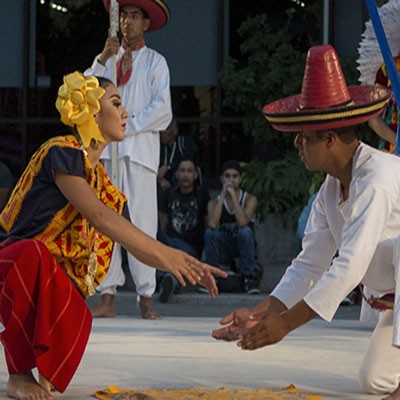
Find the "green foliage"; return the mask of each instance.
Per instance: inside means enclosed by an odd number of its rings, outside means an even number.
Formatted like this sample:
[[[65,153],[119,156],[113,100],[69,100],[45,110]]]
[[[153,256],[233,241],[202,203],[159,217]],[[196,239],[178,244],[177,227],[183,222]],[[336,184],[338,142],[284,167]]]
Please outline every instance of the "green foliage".
[[[245,133],[255,138],[257,145],[270,149],[274,159],[270,159],[265,162],[258,160],[252,161],[244,166],[244,188],[259,198],[258,214],[262,220],[269,213],[287,213],[296,217],[307,202],[311,181],[311,174],[307,172],[293,147],[294,135],[277,132],[267,123],[262,114],[262,107],[266,104],[280,98],[300,92],[305,62],[305,53],[294,48],[287,26],[278,32],[272,32],[265,15],[259,15],[245,21],[240,28],[239,33],[242,39],[240,50],[245,62],[241,62],[236,59],[228,59],[221,72],[221,76],[224,93],[224,106],[228,107],[243,116]]]
[[[256,146],[265,148],[270,156],[265,159],[252,161],[243,166],[244,174],[244,188],[256,196],[259,202],[258,213],[261,220],[269,213],[287,214],[297,218],[311,194],[317,191],[325,178],[325,173],[310,173],[305,168],[293,146],[294,134],[286,134],[274,131],[270,124],[266,122],[262,114],[262,108],[265,104],[284,97],[300,93],[304,70],[307,47],[303,52],[296,47],[296,38],[291,37],[288,27],[290,23],[278,32],[272,32],[265,15],[259,15],[245,21],[240,28],[239,32],[242,42],[240,50],[244,60],[228,59],[221,72],[221,76],[224,93],[224,106],[229,107],[244,118],[244,131],[256,140]],[[355,59],[349,58],[341,58],[341,64],[348,85],[357,84],[358,76]],[[361,139],[372,144],[377,138],[364,126],[359,129]]]
[[[257,160],[251,162],[243,166],[243,186],[245,190],[255,195],[258,200],[258,216],[262,222],[268,213],[285,213],[297,218],[303,207],[306,203],[310,195],[309,190],[309,182],[311,182],[312,174],[305,169],[300,159],[295,151],[291,151],[290,155],[280,160],[269,161],[266,165]]]
[[[237,59],[228,59],[221,71],[221,79],[224,92],[224,100],[223,105],[244,116],[244,125],[245,133],[257,139],[257,141],[265,145],[272,141],[278,147],[286,147],[290,142],[286,140],[282,144],[282,135],[277,134],[270,125],[266,123],[261,111],[264,105],[280,97],[284,97],[300,91],[304,66],[305,54],[293,48],[287,27],[276,33],[272,33],[265,15],[259,15],[253,18],[247,19],[238,30],[243,42],[240,47],[241,54],[246,61],[244,66]]]

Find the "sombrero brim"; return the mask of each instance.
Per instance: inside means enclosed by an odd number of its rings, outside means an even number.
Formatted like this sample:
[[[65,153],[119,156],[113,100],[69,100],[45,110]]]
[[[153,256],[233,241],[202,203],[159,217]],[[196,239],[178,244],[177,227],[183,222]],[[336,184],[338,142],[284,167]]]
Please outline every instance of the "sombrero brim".
[[[149,28],[146,32],[153,32],[158,30],[164,27],[168,21],[170,17],[170,11],[167,5],[163,1],[159,0],[118,0],[119,7],[126,5],[131,5],[145,10],[148,15],[150,19],[150,24]],[[104,5],[108,13],[109,12],[110,6],[110,0],[104,0]]]
[[[375,86],[351,86],[348,88],[352,100],[351,105],[345,106],[333,107],[325,109],[299,109],[300,98],[300,94],[281,99],[266,105],[263,109],[263,113],[265,117],[277,131],[294,132],[308,130],[321,130],[338,128],[360,124],[381,113],[390,96],[390,92],[381,86]]]

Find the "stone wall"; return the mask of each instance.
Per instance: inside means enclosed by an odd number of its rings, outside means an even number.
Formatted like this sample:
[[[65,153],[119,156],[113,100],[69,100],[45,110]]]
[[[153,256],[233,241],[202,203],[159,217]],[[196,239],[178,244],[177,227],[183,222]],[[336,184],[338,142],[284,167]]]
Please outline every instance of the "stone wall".
[[[296,244],[295,237],[295,225],[292,219],[282,215],[269,214],[263,223],[257,222],[255,225],[255,232],[257,244],[258,261],[263,267],[264,273],[260,288],[264,292],[270,292],[279,281],[288,266],[295,255],[295,248]]]

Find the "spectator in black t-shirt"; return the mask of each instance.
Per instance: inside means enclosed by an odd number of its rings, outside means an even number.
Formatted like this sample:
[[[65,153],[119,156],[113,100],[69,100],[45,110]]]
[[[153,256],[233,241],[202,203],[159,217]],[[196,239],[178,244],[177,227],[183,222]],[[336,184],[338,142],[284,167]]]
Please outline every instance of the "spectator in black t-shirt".
[[[208,192],[201,186],[195,186],[194,183],[198,176],[195,164],[192,160],[184,159],[179,164],[176,175],[179,184],[177,188],[172,187],[164,193],[159,203],[160,225],[161,231],[157,238],[166,244],[177,249],[180,249],[197,258],[201,257],[203,246],[204,230],[206,225],[207,211],[207,206],[209,199]],[[171,274],[165,274],[161,282],[160,302],[166,302],[170,299],[171,295],[179,292],[180,286],[175,277]]]

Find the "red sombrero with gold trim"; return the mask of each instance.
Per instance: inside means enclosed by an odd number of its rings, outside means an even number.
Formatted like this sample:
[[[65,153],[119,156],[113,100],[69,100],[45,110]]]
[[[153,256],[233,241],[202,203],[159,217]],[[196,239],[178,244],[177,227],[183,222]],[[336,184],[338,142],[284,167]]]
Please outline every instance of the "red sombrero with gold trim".
[[[301,93],[278,100],[263,106],[263,113],[266,118],[276,130],[291,132],[309,130],[313,131],[338,128],[360,124],[381,113],[390,96],[390,92],[385,88],[377,85],[361,86],[347,86],[337,54],[331,45],[313,46],[308,52]]]
[[[129,5],[137,7],[142,9],[148,14],[150,21],[150,26],[147,32],[153,32],[158,30],[164,27],[168,21],[170,17],[170,11],[167,5],[161,0],[118,0],[119,6]],[[104,0],[104,5],[108,13],[109,12],[110,6],[110,0]]]

